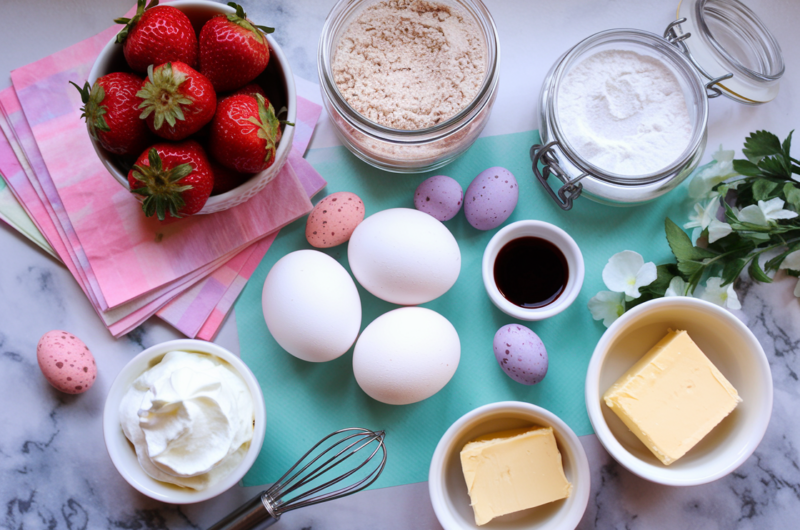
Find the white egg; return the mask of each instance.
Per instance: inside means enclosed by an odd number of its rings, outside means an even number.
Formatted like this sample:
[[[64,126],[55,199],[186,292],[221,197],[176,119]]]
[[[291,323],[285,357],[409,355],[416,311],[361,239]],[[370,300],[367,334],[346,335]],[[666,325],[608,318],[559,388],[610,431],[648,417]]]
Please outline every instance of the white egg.
[[[353,367],[357,384],[371,397],[386,404],[399,405],[414,403],[431,397],[445,386],[453,376],[459,363],[461,350],[459,336],[452,324],[443,316],[429,309],[416,307],[407,307],[391,311],[377,318],[364,329],[355,346],[353,357]]]
[[[365,219],[353,232],[348,246],[348,260],[354,276],[365,289],[377,297],[392,303],[403,305],[417,305],[433,300],[448,291],[457,280],[461,267],[461,254],[456,240],[444,224],[424,212],[412,209],[398,208],[378,212]]]
[[[265,281],[262,293],[262,306],[265,320],[271,334],[282,348],[299,359],[312,362],[325,362],[339,357],[351,347],[357,336],[361,325],[362,310],[360,298],[354,282],[343,266],[326,254],[312,250],[300,250],[284,256],[271,269]]]

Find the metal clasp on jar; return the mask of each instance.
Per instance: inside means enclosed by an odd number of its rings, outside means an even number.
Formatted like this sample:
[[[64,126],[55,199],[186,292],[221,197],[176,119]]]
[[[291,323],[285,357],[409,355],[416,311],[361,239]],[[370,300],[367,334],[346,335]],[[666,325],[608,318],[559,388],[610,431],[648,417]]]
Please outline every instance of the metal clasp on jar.
[[[690,60],[692,64],[705,78],[711,80],[705,84],[706,94],[709,99],[713,99],[722,95],[722,91],[716,85],[722,81],[732,78],[734,74],[730,73],[717,77],[712,77],[698,62],[694,57],[687,46],[684,42],[692,36],[692,32],[688,32],[678,35],[677,28],[688,20],[684,16],[670,23],[663,34],[663,38],[676,47]]]
[[[559,205],[562,210],[567,211],[572,208],[573,201],[579,197],[583,189],[580,181],[590,174],[584,173],[574,178],[570,179],[566,172],[559,166],[553,147],[559,145],[559,141],[553,141],[545,145],[536,144],[531,147],[530,152],[533,173],[554,201]],[[551,174],[558,178],[563,184],[556,193],[548,183],[548,179]],[[542,170],[538,169],[540,161],[542,165]]]

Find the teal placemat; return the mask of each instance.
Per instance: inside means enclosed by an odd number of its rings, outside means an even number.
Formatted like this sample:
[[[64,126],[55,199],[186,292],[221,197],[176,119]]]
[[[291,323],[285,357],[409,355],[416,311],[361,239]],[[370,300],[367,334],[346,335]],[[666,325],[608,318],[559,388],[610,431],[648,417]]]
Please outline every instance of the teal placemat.
[[[436,444],[448,427],[463,414],[483,404],[513,399],[537,404],[559,415],[579,436],[592,433],[584,402],[584,380],[590,356],[605,327],[590,316],[587,300],[605,288],[600,275],[610,255],[629,248],[640,252],[647,261],[664,262],[671,256],[664,234],[664,216],[682,223],[686,215],[685,190],[675,191],[650,204],[632,208],[613,208],[580,198],[571,212],[562,212],[535,182],[528,153],[530,146],[540,140],[536,131],[479,139],[468,152],[452,164],[431,174],[403,176],[379,171],[358,160],[343,147],[312,150],[307,158],[329,183],[323,195],[339,191],[352,191],[362,198],[368,215],[391,207],[413,207],[413,192],[421,181],[434,174],[445,174],[458,180],[464,189],[479,172],[491,166],[506,166],[519,181],[519,204],[507,223],[525,219],[539,219],[558,225],[572,235],[582,250],[587,269],[581,294],[569,309],[543,322],[525,323],[542,338],[549,355],[549,370],[545,380],[531,388],[517,383],[505,375],[494,359],[492,341],[497,328],[515,321],[494,307],[483,289],[480,261],[486,244],[500,228],[484,232],[471,228],[462,213],[445,223],[457,239],[462,253],[462,270],[454,287],[440,298],[424,305],[449,318],[459,333],[462,348],[460,365],[450,383],[439,393],[423,402],[405,406],[389,406],[373,400],[360,390],[352,373],[352,350],[335,361],[317,364],[297,360],[279,347],[269,333],[262,316],[261,293],[267,273],[278,259],[290,252],[311,247],[304,238],[305,217],[283,229],[235,305],[242,357],[262,385],[267,409],[267,434],[261,454],[243,481],[246,486],[275,482],[316,440],[337,429],[354,426],[386,430],[389,458],[378,487],[425,481]],[[362,329],[383,313],[398,307],[378,299],[358,286],[363,306]],[[346,244],[325,251],[348,269]]]

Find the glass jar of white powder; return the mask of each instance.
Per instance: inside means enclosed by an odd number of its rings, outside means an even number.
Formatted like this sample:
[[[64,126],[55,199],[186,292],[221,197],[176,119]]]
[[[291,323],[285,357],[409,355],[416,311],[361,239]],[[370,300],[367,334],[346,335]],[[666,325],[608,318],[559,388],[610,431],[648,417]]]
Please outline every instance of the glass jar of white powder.
[[[323,101],[341,141],[353,154],[374,167],[396,173],[415,173],[429,171],[448,164],[469,148],[486,125],[497,93],[499,70],[499,42],[496,28],[489,12],[480,0],[340,0],[327,17],[319,43],[318,70]]]
[[[573,47],[554,64],[544,81],[540,96],[540,143],[531,148],[533,172],[551,198],[564,210],[570,210],[574,200],[583,195],[602,203],[627,206],[650,201],[677,187],[698,165],[705,149],[707,135],[708,99],[722,95],[746,104],[764,103],[775,97],[784,67],[780,48],[762,22],[737,0],[689,0],[682,3],[678,20],[669,25],[663,37],[636,29],[609,30],[593,35]],[[553,188],[551,175],[557,179]]]

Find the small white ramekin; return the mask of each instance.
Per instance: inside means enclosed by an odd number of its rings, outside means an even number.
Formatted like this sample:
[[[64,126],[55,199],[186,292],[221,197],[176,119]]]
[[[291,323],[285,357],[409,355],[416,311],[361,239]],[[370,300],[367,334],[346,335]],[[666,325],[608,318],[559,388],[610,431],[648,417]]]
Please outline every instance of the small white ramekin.
[[[496,307],[508,315],[520,320],[537,321],[551,317],[563,311],[572,304],[577,297],[582,287],[584,279],[584,263],[582,254],[577,244],[572,237],[560,228],[547,222],[532,220],[524,220],[510,224],[497,232],[487,245],[482,258],[482,277],[487,294]],[[505,298],[498,289],[494,277],[494,265],[499,251],[509,242],[522,237],[537,237],[548,241],[557,247],[564,255],[569,269],[567,283],[564,290],[558,298],[546,306],[535,308],[525,308],[514,304]]]
[[[285,126],[276,152],[274,163],[267,169],[254,175],[248,180],[230,191],[210,197],[201,210],[194,215],[215,213],[235,207],[247,201],[264,189],[268,183],[276,177],[287,160],[291,150],[295,127]],[[287,113],[282,118],[291,123],[296,123],[297,101],[294,79],[288,60],[280,47],[271,35],[266,35],[270,50],[270,59],[267,71],[272,72],[281,79],[286,100]],[[206,21],[218,14],[234,13],[235,9],[229,6],[208,0],[176,0],[167,5],[177,8],[185,13],[198,33]],[[88,82],[91,87],[99,77],[115,71],[129,71],[125,62],[121,45],[115,43],[115,35],[99,54],[89,74]],[[92,143],[98,157],[109,172],[124,188],[129,189],[127,171],[116,155],[109,153],[90,137]]]
[[[153,499],[173,504],[186,504],[204,501],[223,493],[240,481],[253,464],[261,449],[265,435],[266,421],[266,411],[262,392],[257,380],[245,363],[238,356],[215,344],[199,340],[184,339],[165,342],[144,350],[125,365],[111,386],[106,399],[103,415],[103,430],[106,447],[113,464],[125,480],[138,491]],[[253,437],[244,459],[228,476],[204,490],[198,491],[158,481],[146,474],[139,464],[134,447],[127,439],[120,425],[119,404],[135,379],[147,370],[158,363],[166,353],[177,350],[204,353],[213,355],[223,360],[236,369],[246,383],[253,399],[255,420]]]
[[[509,401],[490,404],[475,409],[458,419],[444,434],[436,447],[429,470],[429,491],[435,514],[445,530],[490,530],[494,529],[517,530],[571,530],[578,525],[587,507],[591,486],[591,475],[586,454],[579,439],[566,423],[549,411],[529,403]],[[460,453],[465,444],[483,435],[511,429],[528,427],[532,425],[552,427],[562,459],[565,475],[574,488],[569,498],[501,517],[477,527],[461,465]]]
[[[673,486],[688,486],[704,484],[721,478],[738,468],[754,451],[763,437],[771,416],[773,397],[773,383],[769,363],[759,342],[748,328],[727,310],[706,301],[688,297],[670,297],[651,300],[628,311],[609,327],[596,346],[588,368],[585,392],[588,415],[599,440],[613,458],[636,475],[653,482]],[[602,397],[606,390],[652,347],[667,334],[668,329],[687,331],[692,339],[736,389],[743,400],[734,411],[683,457],[668,466],[662,464],[605,404]]]

